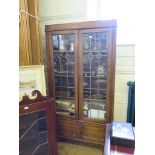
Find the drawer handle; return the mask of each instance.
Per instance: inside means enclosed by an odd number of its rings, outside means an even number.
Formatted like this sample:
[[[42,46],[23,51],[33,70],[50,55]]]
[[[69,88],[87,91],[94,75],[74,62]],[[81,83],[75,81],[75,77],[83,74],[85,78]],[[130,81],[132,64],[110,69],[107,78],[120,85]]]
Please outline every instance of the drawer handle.
[[[27,105],[25,108],[24,106],[24,110],[30,109],[29,108]]]

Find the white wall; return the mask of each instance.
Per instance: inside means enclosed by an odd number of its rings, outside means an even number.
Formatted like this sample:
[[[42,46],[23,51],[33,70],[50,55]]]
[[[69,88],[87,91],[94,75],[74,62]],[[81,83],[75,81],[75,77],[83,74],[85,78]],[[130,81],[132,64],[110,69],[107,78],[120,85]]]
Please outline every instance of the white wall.
[[[86,18],[86,0],[77,0],[79,1],[73,0],[39,0],[40,14],[40,18],[41,20],[40,25],[41,23],[42,39],[43,49],[47,48],[45,46],[45,25],[55,24],[73,22],[84,21]]]
[[[121,44],[123,45],[117,45],[116,48],[116,66],[115,83],[115,91],[114,108],[114,120],[119,121],[126,121],[127,112],[128,94],[128,89],[127,82],[130,81],[134,81],[135,79],[135,46],[131,44],[129,45]]]
[[[132,23],[131,24],[123,21],[133,21],[129,17],[130,14],[127,15],[128,18],[125,20],[125,14],[123,14],[123,18],[121,12],[119,12],[118,16],[119,18],[118,23],[116,44],[116,66],[115,87],[115,91],[114,114],[114,120],[121,121],[126,121],[127,109],[128,89],[127,82],[135,79],[134,74],[135,76],[135,69],[134,65],[135,57],[135,47],[134,42],[135,44],[134,35],[134,27]],[[110,18],[115,17],[117,18],[116,14],[110,14],[102,11],[104,10],[108,10],[108,5],[102,5],[105,4],[102,0],[46,0],[40,0],[39,2],[40,7],[41,27],[42,35],[42,39],[44,59],[46,59],[46,53],[45,34],[44,29],[45,31],[45,25],[62,23],[77,22],[89,20],[97,20],[112,19]],[[118,5],[116,5],[112,8],[116,7],[115,11],[118,12],[119,10]],[[131,10],[131,8],[128,8],[126,4],[125,7],[127,11]],[[111,5],[109,2],[109,10],[111,10]],[[105,7],[106,6],[106,9],[104,9]],[[108,11],[111,12],[113,11]]]

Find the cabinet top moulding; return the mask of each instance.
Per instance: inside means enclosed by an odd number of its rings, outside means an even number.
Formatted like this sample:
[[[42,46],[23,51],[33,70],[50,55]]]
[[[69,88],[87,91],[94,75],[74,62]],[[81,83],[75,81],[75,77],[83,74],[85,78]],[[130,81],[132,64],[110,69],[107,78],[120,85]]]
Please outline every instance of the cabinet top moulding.
[[[104,28],[115,27],[113,28],[117,27],[117,23],[116,20],[107,20],[101,21],[101,20],[99,21],[91,21],[81,22],[71,23],[57,24],[49,25],[45,25],[45,31],[48,32],[58,30],[67,30],[82,29],[88,29],[93,27],[94,28]]]

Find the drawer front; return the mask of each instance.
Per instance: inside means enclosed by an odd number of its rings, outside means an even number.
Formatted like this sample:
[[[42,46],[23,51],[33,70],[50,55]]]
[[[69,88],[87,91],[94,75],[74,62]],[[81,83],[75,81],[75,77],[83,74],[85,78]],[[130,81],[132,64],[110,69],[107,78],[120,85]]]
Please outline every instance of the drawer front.
[[[102,143],[102,144],[104,143],[106,128],[106,126],[104,125],[89,123],[84,123],[83,122],[82,127],[83,132],[80,133],[84,134],[82,136],[83,141],[84,140],[98,143]]]
[[[57,124],[56,122],[57,126],[57,135],[60,136],[71,138],[77,138],[77,123],[75,121],[71,120],[64,120],[59,118],[59,120],[57,117]]]

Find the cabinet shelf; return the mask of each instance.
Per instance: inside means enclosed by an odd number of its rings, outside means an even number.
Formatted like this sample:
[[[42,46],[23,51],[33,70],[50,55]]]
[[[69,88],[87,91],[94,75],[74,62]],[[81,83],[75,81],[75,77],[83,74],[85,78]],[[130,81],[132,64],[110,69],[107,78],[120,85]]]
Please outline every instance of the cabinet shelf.
[[[76,113],[72,113],[68,110],[70,109],[60,108],[62,107],[57,107],[56,109],[56,113],[59,114],[67,116],[74,116],[75,114]]]
[[[66,53],[70,53],[74,54],[76,52],[72,51],[54,51],[54,53],[64,53],[62,54]]]
[[[70,89],[74,89],[75,87],[63,86],[54,86],[57,88],[63,88]]]
[[[73,97],[69,97],[65,96],[67,97],[61,96],[57,96],[56,94],[56,99],[63,99],[72,100],[76,99]]]
[[[69,116],[69,113],[67,112],[56,111],[56,114],[64,115]]]
[[[97,99],[96,97],[96,99],[94,98],[89,99],[91,98],[84,98],[84,101],[90,101],[97,102],[101,102],[106,103],[106,100]]]
[[[56,114],[62,116],[64,119],[64,116],[69,116],[67,117],[71,118],[75,119],[75,114],[71,114],[67,112],[58,112],[57,110]]]
[[[70,78],[74,78],[74,75],[55,75],[55,77],[65,77]]]
[[[107,74],[98,74],[95,72],[83,72],[83,77],[96,77],[100,78],[98,77],[102,78],[106,78],[107,76]]]
[[[84,77],[89,78],[91,77],[92,78],[106,78],[108,76],[106,75],[95,75],[85,76],[85,75],[82,77],[86,78]],[[85,74],[85,73],[84,72],[84,74]]]
[[[88,51],[84,50],[83,53],[106,53],[104,54],[108,53],[108,50],[104,50],[94,51]],[[107,56],[107,55],[106,54],[106,56]]]
[[[87,91],[88,89],[89,91],[92,90],[100,90],[106,92],[106,89],[96,88],[85,88],[83,89]]]
[[[69,106],[66,108],[59,106],[57,106],[56,109],[57,110],[64,112],[69,112]]]

